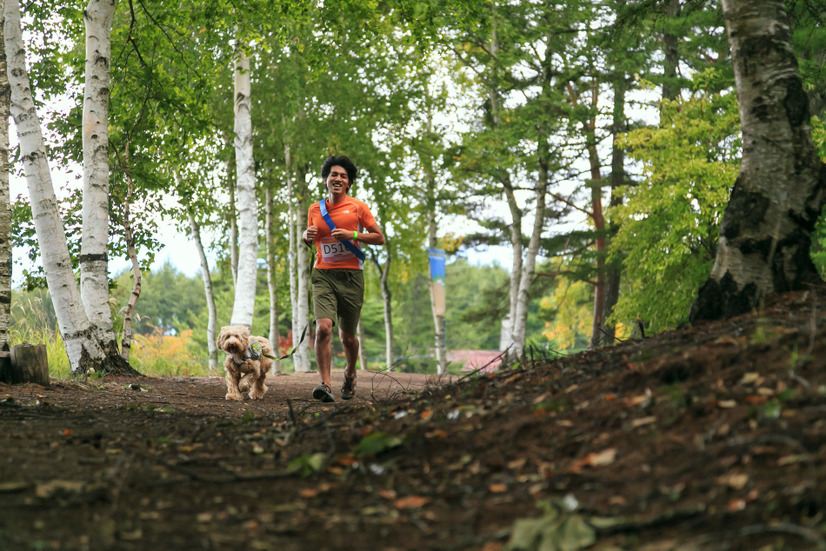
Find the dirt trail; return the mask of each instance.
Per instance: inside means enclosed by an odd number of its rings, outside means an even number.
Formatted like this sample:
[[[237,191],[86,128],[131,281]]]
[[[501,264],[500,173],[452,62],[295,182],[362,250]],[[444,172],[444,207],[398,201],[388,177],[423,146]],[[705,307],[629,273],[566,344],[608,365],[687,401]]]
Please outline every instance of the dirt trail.
[[[321,405],[309,396],[318,374],[271,376],[269,393],[261,401],[227,402],[221,378],[118,379],[0,387],[0,550],[293,549],[476,549],[490,551],[549,548],[564,541],[568,549],[826,550],[826,315],[815,293],[785,295],[758,314],[673,332],[567,358],[548,359],[457,382],[421,375],[360,373],[357,399]],[[335,370],[333,388],[337,395],[343,372]]]

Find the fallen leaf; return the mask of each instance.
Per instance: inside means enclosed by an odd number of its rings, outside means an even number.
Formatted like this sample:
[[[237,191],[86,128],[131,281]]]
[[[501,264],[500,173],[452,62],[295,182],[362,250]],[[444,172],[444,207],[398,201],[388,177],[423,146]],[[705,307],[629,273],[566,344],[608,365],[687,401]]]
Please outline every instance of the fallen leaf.
[[[606,401],[610,401],[616,399],[616,395],[614,394],[607,394],[604,396],[604,400]]]
[[[396,499],[397,495],[397,491],[390,489],[383,489],[379,491],[379,495],[384,498],[390,500]]]
[[[608,449],[598,452],[591,453],[579,460],[574,462],[571,468],[571,472],[576,473],[580,473],[583,467],[597,467],[609,465],[615,461],[617,452],[616,448],[608,448]]]
[[[749,372],[745,373],[741,379],[740,384],[750,384],[756,382],[760,377],[759,373],[755,372]]]
[[[63,429],[62,434],[65,436],[69,436],[73,434],[73,431],[70,429]]]
[[[431,418],[433,414],[433,410],[427,409],[429,410],[422,411],[420,415],[421,419],[426,421]]]
[[[801,462],[808,461],[812,458],[807,454],[799,454],[795,455],[791,455],[782,457],[778,460],[777,464],[781,467]]]
[[[744,338],[739,340],[733,337],[726,335],[714,341],[715,344],[721,344],[738,345],[744,342]]]
[[[395,501],[394,505],[397,509],[401,510],[408,509],[415,509],[420,508],[430,502],[430,499],[422,496],[406,496],[408,497],[401,498]]]
[[[319,493],[316,489],[310,488],[303,488],[299,490],[299,495],[304,498],[307,499],[315,498],[318,494]]]
[[[357,464],[357,460],[352,456],[344,456],[336,459],[335,462],[343,466],[352,466]]]
[[[727,510],[731,512],[741,511],[745,509],[747,503],[742,499],[737,498],[733,499],[728,503]]]
[[[658,420],[656,416],[649,416],[646,417],[635,419],[631,421],[632,428],[636,428],[650,424],[654,423]]]
[[[496,484],[491,484],[489,487],[489,491],[492,493],[503,493],[507,492],[507,488],[508,489],[506,484],[498,483],[494,483]]]
[[[729,473],[716,478],[718,484],[725,485],[738,490],[743,488],[749,482],[749,475],[744,473]]]
[[[84,486],[84,483],[79,481],[57,480],[53,480],[43,484],[38,484],[35,490],[35,496],[43,498],[47,498],[57,493],[65,494],[72,493],[77,493],[81,492]]]
[[[748,395],[745,399],[746,402],[753,405],[765,403],[769,398],[766,396]]]
[[[600,452],[592,453],[587,456],[587,466],[596,467],[608,465],[614,462],[616,458],[617,452],[616,448],[609,448]]]
[[[717,401],[717,406],[721,408],[728,409],[736,407],[737,405],[736,401],[732,400],[719,400],[721,401]]]

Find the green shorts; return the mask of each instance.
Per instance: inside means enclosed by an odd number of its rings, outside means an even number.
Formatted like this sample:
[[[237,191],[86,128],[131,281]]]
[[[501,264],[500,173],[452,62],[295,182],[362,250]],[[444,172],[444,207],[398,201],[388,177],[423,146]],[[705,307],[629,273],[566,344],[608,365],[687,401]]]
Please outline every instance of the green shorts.
[[[337,323],[340,330],[352,334],[356,334],[364,297],[364,283],[362,271],[353,269],[313,269],[312,276],[312,291],[315,319],[330,319]]]

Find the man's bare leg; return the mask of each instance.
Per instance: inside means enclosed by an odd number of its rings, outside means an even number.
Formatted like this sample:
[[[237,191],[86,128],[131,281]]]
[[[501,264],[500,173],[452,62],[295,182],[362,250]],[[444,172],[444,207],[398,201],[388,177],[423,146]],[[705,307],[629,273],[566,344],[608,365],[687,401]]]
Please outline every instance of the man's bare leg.
[[[315,356],[318,369],[323,384],[331,389],[331,362],[332,352],[331,343],[332,327],[333,323],[331,319],[323,318],[316,320]]]
[[[339,332],[339,336],[342,343],[346,361],[345,375],[352,377],[356,375],[356,366],[358,359],[359,348],[360,344],[357,335],[340,330]]]

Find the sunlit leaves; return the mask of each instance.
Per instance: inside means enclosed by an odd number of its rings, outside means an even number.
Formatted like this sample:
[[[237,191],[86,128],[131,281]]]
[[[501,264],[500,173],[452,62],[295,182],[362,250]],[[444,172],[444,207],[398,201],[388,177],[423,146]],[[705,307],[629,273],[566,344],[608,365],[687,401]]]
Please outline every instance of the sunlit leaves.
[[[613,255],[624,255],[624,286],[614,314],[616,321],[643,319],[656,331],[672,327],[687,318],[688,309],[699,285],[707,276],[714,258],[720,219],[739,168],[739,118],[734,93],[709,95],[699,94],[687,102],[665,103],[663,110],[664,122],[660,128],[645,128],[629,132],[622,141],[632,158],[641,163],[645,180],[638,185],[625,189],[626,203],[609,214],[621,227],[612,247]]]

